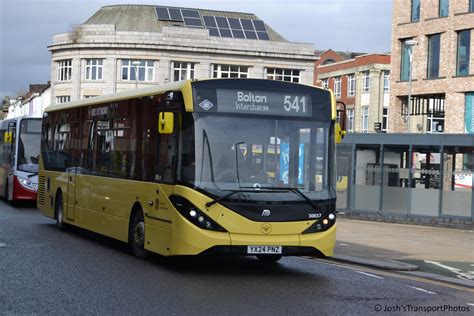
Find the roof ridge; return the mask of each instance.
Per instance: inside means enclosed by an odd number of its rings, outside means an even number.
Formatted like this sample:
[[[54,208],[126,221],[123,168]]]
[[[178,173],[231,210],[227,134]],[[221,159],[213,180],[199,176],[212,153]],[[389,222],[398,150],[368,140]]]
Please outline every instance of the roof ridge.
[[[133,6],[140,7],[154,7],[152,8],[158,7],[173,8],[191,10],[207,11],[218,12],[226,13],[243,14],[255,16],[257,17],[254,13],[242,12],[233,11],[215,10],[211,9],[195,8],[191,8],[175,6],[158,5],[140,4],[118,4],[116,5],[109,5],[103,6],[100,8],[115,7],[129,7]]]

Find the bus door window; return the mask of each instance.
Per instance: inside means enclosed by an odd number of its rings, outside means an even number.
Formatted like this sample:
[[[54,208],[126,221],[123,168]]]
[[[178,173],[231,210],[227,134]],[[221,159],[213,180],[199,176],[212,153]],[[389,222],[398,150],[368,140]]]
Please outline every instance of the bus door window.
[[[113,149],[113,135],[110,129],[110,122],[107,120],[100,120],[96,122],[95,144],[94,149],[95,157],[94,161],[95,163],[94,170],[104,174],[108,174],[110,153]]]

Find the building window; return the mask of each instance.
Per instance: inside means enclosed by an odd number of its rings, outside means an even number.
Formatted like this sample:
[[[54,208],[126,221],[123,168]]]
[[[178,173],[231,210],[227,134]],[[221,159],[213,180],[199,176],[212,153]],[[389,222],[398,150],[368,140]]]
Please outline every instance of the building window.
[[[69,102],[71,101],[71,97],[69,96],[57,96],[56,99],[56,104],[64,103]]]
[[[85,74],[85,79],[88,80],[102,80],[103,78],[103,59],[87,59],[86,61]]]
[[[403,81],[408,81],[410,76],[410,46],[405,44],[406,41],[411,40],[411,38],[409,39],[404,39],[402,42],[401,59],[400,76],[400,80]]]
[[[458,31],[457,50],[457,61],[456,76],[465,76],[469,75],[470,50],[470,44],[471,30],[464,30],[459,32]]]
[[[436,115],[432,113],[429,113],[427,117],[427,132],[432,134],[439,133],[443,133],[444,131],[444,115]]]
[[[245,66],[231,65],[214,65],[213,68],[213,78],[248,78],[248,75],[249,67]]]
[[[440,40],[441,34],[436,34],[428,36],[428,50],[427,73],[427,79],[434,79],[439,77],[439,73],[440,51]]]
[[[362,91],[363,93],[367,93],[370,92],[370,72],[368,71],[364,71],[363,74],[363,78]]]
[[[178,81],[190,79],[194,79],[195,77],[195,63],[185,62],[180,62],[174,61],[176,62],[172,62],[173,76],[173,81]]]
[[[124,59],[122,62],[122,80],[127,81],[153,81],[154,75],[154,61],[149,60],[133,60]],[[136,67],[133,63],[136,61],[140,62]],[[138,80],[137,77],[137,71],[138,73]]]
[[[58,64],[57,73],[57,81],[67,81],[72,79],[72,59],[67,59],[69,60],[64,60],[58,61],[57,66]]]
[[[267,79],[274,80],[283,81],[287,81],[297,83],[300,81],[300,70],[290,69],[271,68],[267,68]]]
[[[382,129],[383,134],[388,132],[388,117],[389,119],[388,112],[388,108],[384,106],[383,111]]]
[[[350,132],[354,132],[354,109],[348,109],[347,112],[347,131]]]
[[[449,0],[439,0],[439,17],[447,17],[449,14]]]
[[[474,12],[474,0],[470,0],[469,3],[469,12]]]
[[[334,80],[334,93],[336,98],[340,98],[341,96],[341,92],[342,84],[341,77],[335,77]]]
[[[364,133],[368,133],[369,119],[369,107],[367,106],[363,106],[362,109],[362,132]]]
[[[470,134],[474,134],[474,92],[468,92],[466,93],[465,94],[465,129],[466,133]]]
[[[390,91],[390,71],[383,71],[384,79],[384,86],[383,84],[384,93],[389,93]]]
[[[355,74],[352,74],[348,75],[348,84],[347,95],[350,96],[354,96],[355,94],[356,85],[356,81]]]
[[[411,11],[411,22],[418,22],[420,19],[420,0],[412,0],[411,3],[412,4]]]
[[[326,77],[326,79],[321,79],[321,84],[322,88],[327,89],[329,88],[329,81]]]

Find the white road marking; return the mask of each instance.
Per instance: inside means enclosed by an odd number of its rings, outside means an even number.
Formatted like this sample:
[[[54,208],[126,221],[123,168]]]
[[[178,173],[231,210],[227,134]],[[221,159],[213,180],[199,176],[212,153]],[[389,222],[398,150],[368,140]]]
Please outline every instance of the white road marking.
[[[341,246],[351,246],[349,244],[341,243],[338,244]]]
[[[474,303],[466,303],[467,305],[474,306]]]
[[[368,273],[360,271],[356,271],[357,273],[372,277],[379,279],[385,279],[382,277],[378,276]]]
[[[1,243],[0,241],[0,247],[4,247],[7,245],[5,243]]]
[[[411,286],[407,286],[409,287],[422,292],[430,294],[438,294],[436,293],[422,288]]]
[[[441,264],[440,262],[425,260],[425,263],[428,263],[433,264],[440,267],[448,270],[454,272],[458,272],[463,271],[460,269],[448,266],[444,264]]]

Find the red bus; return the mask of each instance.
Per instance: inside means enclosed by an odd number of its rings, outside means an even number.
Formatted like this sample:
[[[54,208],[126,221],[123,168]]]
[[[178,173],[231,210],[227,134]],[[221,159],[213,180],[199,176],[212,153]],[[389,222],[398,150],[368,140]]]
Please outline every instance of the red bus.
[[[40,149],[41,125],[41,118],[21,117],[0,121],[0,196],[4,197],[7,202],[12,202],[24,200],[28,200],[35,201],[37,196],[38,178],[38,164]]]

